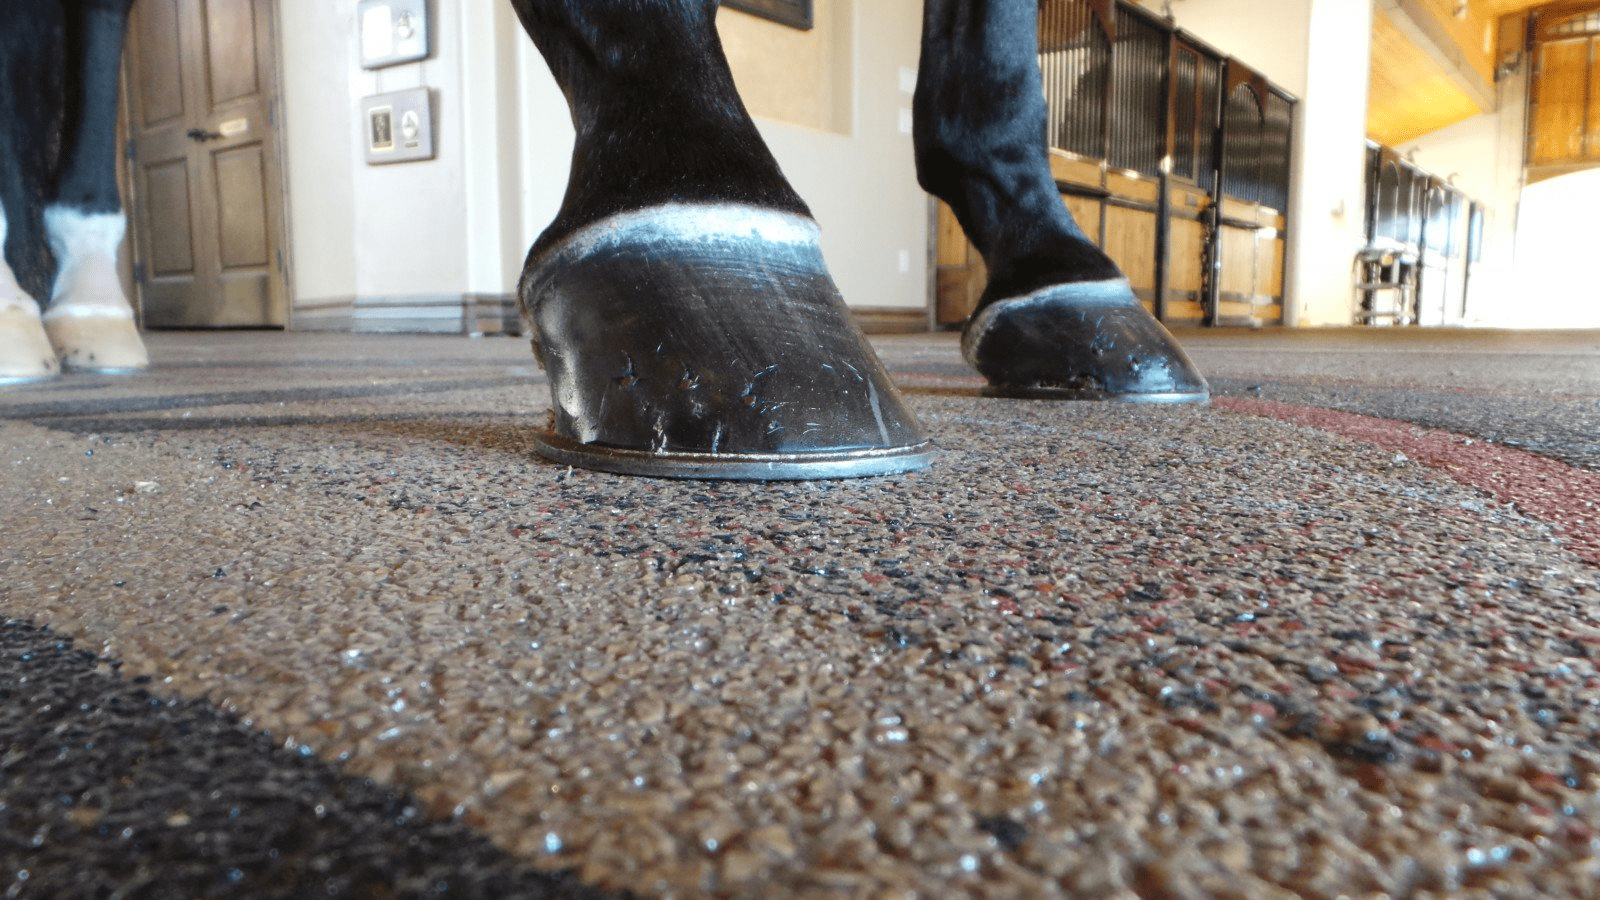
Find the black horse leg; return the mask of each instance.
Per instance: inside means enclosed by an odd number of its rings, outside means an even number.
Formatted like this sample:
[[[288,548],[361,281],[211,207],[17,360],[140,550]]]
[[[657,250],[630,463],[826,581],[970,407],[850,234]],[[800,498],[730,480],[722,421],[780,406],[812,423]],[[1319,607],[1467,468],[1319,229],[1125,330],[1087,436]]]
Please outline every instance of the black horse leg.
[[[48,297],[52,266],[41,220],[41,203],[51,189],[53,161],[51,135],[58,129],[64,89],[64,20],[61,0],[11,0],[0,5],[0,245],[4,251],[0,258],[0,383],[42,379],[58,374],[59,364],[45,332],[35,297]]]
[[[716,0],[511,0],[520,18],[549,64],[572,109],[577,138],[567,193],[558,217],[531,250],[520,287],[523,309],[536,331],[534,346],[551,379],[553,427],[541,440],[545,454],[571,464],[635,474],[719,478],[816,478],[897,472],[925,466],[929,453],[919,427],[852,321],[821,259],[815,222],[781,173],[738,97],[715,30]]]
[[[66,70],[69,77],[61,129],[61,147],[53,192],[42,215],[57,269],[50,300],[43,322],[64,368],[103,372],[131,371],[147,367],[148,359],[118,275],[117,258],[127,227],[116,185],[116,122],[120,55],[132,0],[79,0],[66,4]]]
[[[1035,0],[925,0],[922,58],[915,102],[915,145],[919,179],[926,189],[947,202],[989,267],[990,281],[963,335],[963,352],[998,393],[1019,396],[1200,402],[1208,397],[1207,385],[1163,327],[1142,308],[1114,263],[1083,235],[1063,205],[1048,166],[1045,108],[1037,58],[1037,8]]]

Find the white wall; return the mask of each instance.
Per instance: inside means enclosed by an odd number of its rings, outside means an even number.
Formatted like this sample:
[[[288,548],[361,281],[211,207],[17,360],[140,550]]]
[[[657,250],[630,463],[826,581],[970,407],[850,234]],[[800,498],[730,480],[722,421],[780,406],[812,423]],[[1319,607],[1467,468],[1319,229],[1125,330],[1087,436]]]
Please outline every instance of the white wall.
[[[1311,0],[1307,32],[1301,42],[1305,68],[1305,86],[1298,112],[1290,227],[1293,233],[1288,270],[1286,320],[1296,326],[1349,325],[1353,315],[1352,270],[1355,256],[1365,244],[1365,139],[1373,8],[1368,0]]]
[[[1306,91],[1305,49],[1310,31],[1310,7],[1306,0],[1172,0],[1171,9],[1177,25],[1223,53],[1237,58],[1295,96],[1305,99]],[[1146,1],[1145,6],[1157,6]]]
[[[345,26],[346,15],[328,16],[330,5],[353,18],[354,0],[330,3],[325,0],[279,0],[279,36],[281,43],[281,119],[284,135],[292,275],[290,289],[296,301],[353,294],[355,281],[354,226],[354,180],[357,136],[347,124],[355,121],[348,73],[355,50],[353,30]]]
[[[1520,268],[1518,226],[1522,199],[1527,73],[1524,67],[1498,84],[1498,111],[1480,115],[1394,148],[1429,173],[1449,179],[1484,208],[1483,254],[1471,271],[1464,324],[1520,328],[1533,319],[1544,318],[1545,297],[1518,287]]]
[[[435,52],[430,59],[371,72],[359,68],[355,0],[280,0],[278,7],[282,60],[282,101],[294,308],[377,300],[390,304],[457,298],[478,288],[472,274],[474,233],[468,213],[471,200],[464,97],[471,57],[459,52],[468,28],[492,8],[478,0],[435,0],[432,38]],[[366,95],[415,87],[435,89],[435,160],[386,166],[365,165],[359,104]],[[460,313],[443,308],[437,312],[446,322]]]
[[[911,134],[901,128],[908,120],[912,98],[902,79],[914,79],[920,52],[921,0],[841,0],[836,4],[852,33],[854,92],[849,107],[853,114],[848,135],[819,131],[758,118],[758,124],[784,171],[811,208],[821,227],[824,255],[847,302],[859,307],[924,309],[928,304],[929,200],[916,181]]]
[[[567,179],[573,135],[568,109],[540,57],[523,34],[508,3],[482,0],[434,0],[434,55],[427,60],[371,72],[358,67],[355,0],[279,0],[293,296],[296,308],[375,299],[392,303],[513,292],[526,248],[557,212]],[[820,131],[769,120],[759,122],[776,155],[823,225],[825,251],[848,302],[859,306],[923,308],[927,301],[927,205],[914,177],[910,137],[900,131],[901,109],[910,109],[910,94],[901,90],[901,71],[917,65],[920,12],[919,0],[834,0],[856,72],[848,134]],[[420,86],[435,91],[436,159],[377,167],[364,164],[358,103],[366,95]]]

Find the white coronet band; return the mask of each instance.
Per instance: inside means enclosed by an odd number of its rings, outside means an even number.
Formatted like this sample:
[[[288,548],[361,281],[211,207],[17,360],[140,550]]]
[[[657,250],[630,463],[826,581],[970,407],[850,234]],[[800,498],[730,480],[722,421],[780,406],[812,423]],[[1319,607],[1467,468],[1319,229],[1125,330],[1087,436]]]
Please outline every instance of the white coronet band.
[[[820,243],[820,230],[815,221],[800,214],[742,204],[722,203],[714,204],[669,203],[617,214],[581,228],[543,253],[532,267],[539,267],[560,256],[584,256],[616,246],[636,246],[642,243],[665,242],[759,241],[765,244],[814,246]]]

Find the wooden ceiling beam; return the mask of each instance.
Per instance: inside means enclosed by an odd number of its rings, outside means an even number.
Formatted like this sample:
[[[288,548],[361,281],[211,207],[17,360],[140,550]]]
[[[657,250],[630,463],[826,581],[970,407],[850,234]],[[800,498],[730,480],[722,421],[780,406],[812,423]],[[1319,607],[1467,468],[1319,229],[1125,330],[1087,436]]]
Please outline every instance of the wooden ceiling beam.
[[[1474,55],[1458,43],[1455,29],[1440,19],[1437,3],[1427,3],[1422,0],[1378,0],[1378,8],[1387,14],[1394,25],[1431,59],[1460,90],[1483,112],[1491,112],[1497,108],[1496,92],[1491,81],[1482,74],[1472,61]]]

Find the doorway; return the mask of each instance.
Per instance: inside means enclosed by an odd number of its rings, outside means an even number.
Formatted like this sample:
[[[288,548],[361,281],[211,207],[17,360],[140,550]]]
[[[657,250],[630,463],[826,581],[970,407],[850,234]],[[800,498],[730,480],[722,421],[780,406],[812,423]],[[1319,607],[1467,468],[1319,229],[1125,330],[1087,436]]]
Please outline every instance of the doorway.
[[[1496,326],[1530,328],[1600,328],[1600,302],[1592,225],[1595,210],[1600,207],[1600,169],[1592,169],[1529,184],[1522,193],[1517,221],[1513,282],[1517,288],[1513,296],[1493,298],[1478,315]]]
[[[134,275],[145,327],[155,328],[286,327],[288,302],[285,259],[284,194],[276,104],[278,87],[273,0],[141,0],[134,4],[125,53],[124,84],[129,140],[126,156],[130,189],[129,207],[135,257]]]

